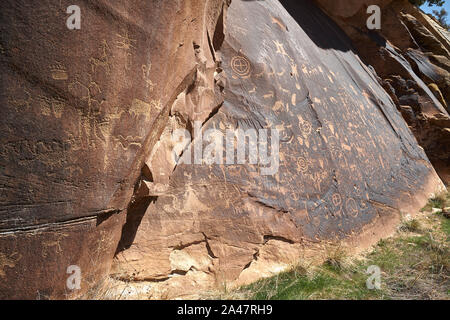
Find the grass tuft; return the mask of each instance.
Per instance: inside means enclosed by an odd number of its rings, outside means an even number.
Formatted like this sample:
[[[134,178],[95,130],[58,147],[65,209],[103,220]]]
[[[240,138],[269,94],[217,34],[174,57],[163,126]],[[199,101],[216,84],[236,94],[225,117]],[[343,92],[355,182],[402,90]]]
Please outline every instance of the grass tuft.
[[[417,233],[421,231],[421,226],[420,222],[416,219],[412,219],[407,221],[406,221],[400,226],[400,230],[406,232],[412,232]]]
[[[437,195],[430,199],[425,207],[421,209],[421,212],[427,211],[431,211],[433,208],[442,209],[449,206],[450,204],[450,195],[449,191],[444,193],[437,194]]]

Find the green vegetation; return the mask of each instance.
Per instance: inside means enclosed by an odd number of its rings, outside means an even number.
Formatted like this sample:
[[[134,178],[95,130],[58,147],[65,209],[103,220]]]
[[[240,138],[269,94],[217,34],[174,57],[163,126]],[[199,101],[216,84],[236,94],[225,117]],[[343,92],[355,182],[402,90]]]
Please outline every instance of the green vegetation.
[[[438,11],[437,10],[433,10],[433,14],[442,26],[443,27],[448,30],[450,29],[450,25],[447,22],[447,18],[448,14],[446,10],[444,8],[440,8],[442,9]]]
[[[403,225],[399,228],[404,231],[414,232],[418,232],[421,230],[421,226],[419,221],[416,219],[412,219],[403,223]]]
[[[383,297],[383,292],[376,290],[367,290],[366,283],[367,276],[361,266],[356,266],[352,269],[336,268],[327,264],[315,269],[313,273],[309,275],[296,272],[295,269],[280,274],[272,278],[262,280],[240,290],[250,298],[261,300],[294,300],[317,299],[373,299]]]
[[[421,6],[427,3],[429,7],[430,6],[436,5],[437,6],[442,6],[445,2],[445,0],[409,0],[409,2],[417,6]]]
[[[310,299],[450,299],[450,254],[449,250],[450,238],[450,220],[441,214],[434,214],[430,212],[432,207],[441,208],[450,207],[450,193],[435,196],[417,217],[406,221],[399,227],[396,235],[388,239],[380,240],[373,250],[362,257],[350,259],[341,248],[330,250],[327,254],[327,259],[322,265],[314,267],[295,266],[290,270],[241,288],[222,298],[247,298],[264,300],[273,299],[293,299],[297,300]],[[368,290],[366,283],[369,276],[366,272],[370,265],[378,266],[381,270],[381,289]]]
[[[447,18],[448,14],[447,11],[443,8],[439,9],[441,10],[434,10],[433,9],[432,14],[441,25],[444,29],[450,30],[450,24],[447,23]],[[438,6],[440,7],[444,5],[445,1],[446,0],[409,0],[409,2],[419,7],[424,6],[422,5],[426,4],[430,7],[434,6]]]

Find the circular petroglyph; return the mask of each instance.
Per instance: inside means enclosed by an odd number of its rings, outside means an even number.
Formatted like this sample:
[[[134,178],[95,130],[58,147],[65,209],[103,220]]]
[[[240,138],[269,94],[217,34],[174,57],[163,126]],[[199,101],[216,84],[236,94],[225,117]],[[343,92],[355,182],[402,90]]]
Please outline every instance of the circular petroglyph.
[[[231,67],[233,71],[237,74],[242,77],[249,75],[251,71],[251,65],[248,59],[242,56],[236,56],[232,58],[231,63]]]
[[[329,150],[334,158],[335,158],[339,157],[342,152],[340,145],[337,138],[333,136],[329,136],[328,138],[327,136],[327,145]]]
[[[354,217],[355,219],[358,215],[358,207],[356,201],[352,198],[350,198],[346,200],[346,208],[350,216]]]
[[[336,193],[332,195],[332,201],[334,206],[337,207],[341,206],[342,202],[342,198],[340,194]]]
[[[310,122],[306,121],[301,121],[299,124],[301,132],[305,135],[307,136],[311,134],[312,130],[312,126]]]
[[[303,157],[299,157],[299,159],[297,161],[297,166],[298,170],[302,173],[306,173],[309,167],[309,163],[307,159]]]

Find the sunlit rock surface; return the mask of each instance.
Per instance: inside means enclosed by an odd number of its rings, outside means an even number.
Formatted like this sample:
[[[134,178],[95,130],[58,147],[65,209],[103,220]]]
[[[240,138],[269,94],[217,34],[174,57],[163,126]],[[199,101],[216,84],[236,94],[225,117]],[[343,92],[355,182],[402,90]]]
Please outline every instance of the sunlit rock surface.
[[[233,1],[226,17],[225,40],[216,54],[223,73],[218,78],[223,86],[223,103],[204,124],[203,131],[215,128],[226,134],[227,130],[267,129],[270,137],[271,130],[278,129],[280,137],[280,159],[278,171],[272,175],[263,175],[269,164],[226,165],[223,153],[224,164],[202,165],[177,165],[171,175],[167,194],[152,199],[137,229],[133,229],[124,250],[117,255],[113,276],[136,281],[166,281],[158,286],[169,297],[192,294],[200,286],[242,284],[279,270],[298,259],[311,257],[322,242],[346,241],[354,246],[364,246],[391,232],[398,221],[400,211],[417,210],[432,190],[441,185],[440,180],[391,99],[378,81],[373,71],[363,64],[352,47],[350,39],[317,7],[309,1],[282,1],[283,5],[275,1]],[[196,138],[185,152],[192,157],[201,142]],[[209,143],[203,141],[203,151]],[[189,262],[180,266],[180,261]]]
[[[432,131],[445,126],[448,115],[442,103],[448,98],[443,90],[444,71],[429,70],[428,60],[446,71],[445,44],[437,52],[419,50],[405,42],[403,54],[384,40],[366,48],[345,26],[353,21],[339,21],[339,12],[347,12],[345,19],[365,13],[363,2],[353,1],[349,12],[336,2],[333,19],[311,1],[231,1],[211,0],[177,1],[81,1],[82,29],[74,32],[65,28],[67,1],[6,1],[0,2],[0,56],[1,82],[0,101],[2,105],[0,163],[0,298],[48,299],[93,296],[106,277],[116,285],[134,285],[137,297],[166,298],[186,296],[204,289],[236,286],[279,271],[300,259],[315,259],[328,243],[340,243],[354,249],[364,248],[394,230],[402,212],[413,212],[422,206],[430,194],[443,186],[427,156],[408,127],[409,123],[421,143],[419,131],[404,115],[410,112],[432,116]],[[257,164],[250,164],[249,154],[243,164],[226,164],[225,151],[215,153],[224,164],[185,164],[199,150],[210,150],[211,141],[195,139],[179,150],[173,132],[185,129],[192,135],[214,128],[220,132],[254,129],[263,143],[258,143]],[[81,290],[71,291],[66,285],[68,266],[79,265],[82,275]],[[423,134],[424,148],[446,161],[431,137]],[[421,78],[409,61],[415,61],[436,86]],[[371,50],[383,52],[391,58],[369,60]],[[407,86],[403,95],[389,91],[397,82]],[[269,155],[280,156],[262,164],[260,152],[267,150]],[[184,164],[174,162],[173,153],[183,156]],[[388,73],[394,63],[402,72]],[[391,2],[381,1],[383,8]]]

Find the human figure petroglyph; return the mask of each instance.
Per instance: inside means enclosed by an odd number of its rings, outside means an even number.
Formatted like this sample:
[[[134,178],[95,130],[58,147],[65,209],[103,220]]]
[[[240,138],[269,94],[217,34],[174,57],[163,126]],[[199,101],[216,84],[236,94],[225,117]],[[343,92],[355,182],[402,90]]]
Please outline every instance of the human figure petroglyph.
[[[126,57],[125,69],[130,71],[131,63],[131,59],[132,55],[131,50],[136,49],[135,45],[138,41],[130,38],[128,30],[123,31],[123,35],[119,33],[115,33],[119,40],[116,40],[116,48],[124,50]]]
[[[275,44],[276,48],[276,53],[288,58],[289,58],[290,61],[292,61],[292,59],[286,52],[284,46],[285,45],[277,40],[274,40],[273,43]]]
[[[142,76],[145,82],[147,89],[148,87],[150,92],[153,91],[155,85],[150,79],[152,65],[153,64],[149,63],[145,65],[142,65],[141,70],[142,68]]]
[[[91,66],[91,72],[96,75],[97,69],[99,66],[103,68],[108,76],[111,72],[112,67],[109,56],[111,50],[106,40],[103,40],[99,48],[101,52],[100,58],[95,58],[93,57],[89,59]]]

